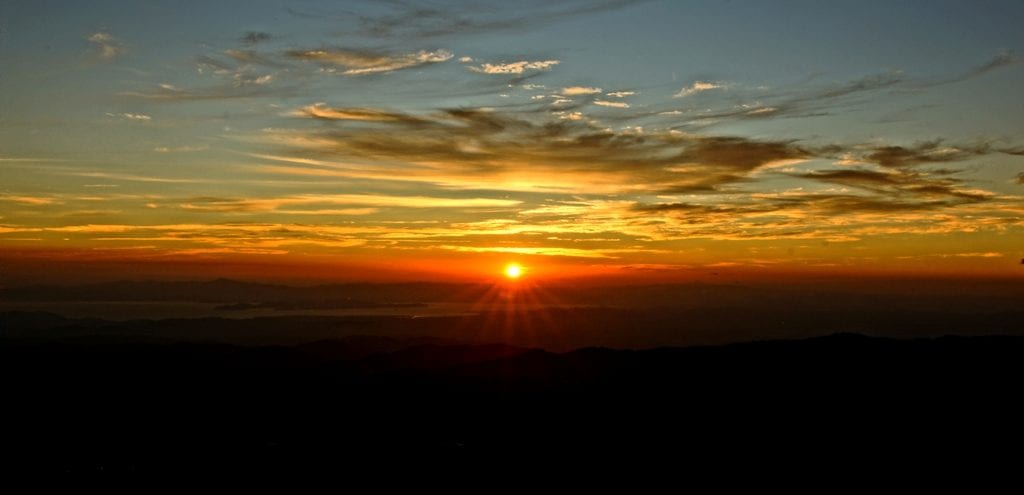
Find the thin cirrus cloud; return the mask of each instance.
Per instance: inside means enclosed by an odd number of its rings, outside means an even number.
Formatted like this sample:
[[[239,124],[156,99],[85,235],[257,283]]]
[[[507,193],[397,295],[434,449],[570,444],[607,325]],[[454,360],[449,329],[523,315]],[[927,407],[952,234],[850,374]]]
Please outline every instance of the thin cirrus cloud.
[[[539,61],[521,61],[505,63],[499,63],[493,64],[489,63],[485,63],[479,66],[472,66],[468,67],[470,71],[487,74],[513,74],[518,75],[528,71],[546,71],[561,63],[559,60],[543,60]]]
[[[452,52],[442,49],[430,51],[426,50],[411,53],[399,54],[391,54],[380,52],[334,48],[334,49],[323,48],[308,50],[293,50],[288,52],[288,56],[294,59],[319,63],[332,69],[336,67],[341,69],[341,74],[350,76],[383,73],[443,62],[453,58]]]

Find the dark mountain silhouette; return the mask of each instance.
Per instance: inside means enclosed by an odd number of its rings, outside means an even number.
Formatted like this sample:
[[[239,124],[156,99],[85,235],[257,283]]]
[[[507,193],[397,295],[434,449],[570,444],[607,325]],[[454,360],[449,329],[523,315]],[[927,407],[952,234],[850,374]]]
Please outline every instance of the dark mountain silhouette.
[[[364,304],[403,303],[409,304],[450,299],[455,296],[469,298],[478,297],[487,290],[487,286],[469,284],[406,283],[380,284],[361,283],[303,286],[291,286],[219,279],[210,281],[123,281],[71,286],[33,286],[0,288],[0,300],[15,301],[179,301],[221,303],[264,303],[271,304],[333,302],[354,307]]]
[[[975,280],[951,279],[882,279],[862,278],[795,282],[725,283],[721,284],[695,283],[581,286],[577,284],[546,284],[533,295],[547,305],[592,306],[650,309],[654,308],[689,309],[801,306],[816,310],[899,309],[961,311],[1013,309],[1024,293],[1024,284],[1014,279]],[[0,301],[20,302],[121,301],[169,301],[215,303],[231,309],[293,307],[304,309],[323,307],[373,307],[381,305],[413,305],[443,302],[473,304],[485,299],[496,290],[492,284],[418,282],[410,283],[359,283],[295,286],[218,279],[210,281],[126,281],[72,286],[29,286],[0,288]]]
[[[584,347],[637,348],[708,345],[771,339],[798,339],[844,332],[901,338],[934,337],[946,334],[972,335],[985,334],[1024,335],[1024,310],[968,311],[884,307],[870,311],[854,308],[826,309],[784,306],[743,308],[637,309],[602,307],[567,307],[530,310],[486,311],[461,315],[425,317],[377,315],[341,316],[294,315],[247,318],[181,318],[158,320],[107,321],[98,319],[70,319],[47,313],[0,313],[0,337],[48,339],[114,339],[125,341],[215,342],[252,345],[291,345],[358,335],[407,338],[424,336],[463,342],[490,343],[563,351]]]
[[[450,481],[468,473],[490,473],[493,481],[527,470],[561,471],[574,462],[586,466],[589,480],[615,471],[601,465],[637,461],[685,477],[718,467],[734,474],[756,467],[781,473],[852,467],[855,478],[869,465],[904,469],[911,462],[954,467],[980,458],[993,464],[1016,459],[1004,453],[1024,439],[1017,389],[1024,370],[1023,286],[1002,280],[964,288],[961,282],[905,281],[891,285],[761,285],[699,284],[580,288],[554,285],[541,292],[549,306],[500,304],[428,317],[401,315],[219,317],[113,320],[67,317],[74,302],[127,301],[129,306],[166,301],[203,302],[235,309],[420,307],[445,302],[475,303],[494,287],[452,284],[348,284],[302,288],[221,280],[209,282],[128,282],[76,287],[7,288],[0,291],[1,307],[44,309],[0,312],[0,426],[0,475],[40,478],[93,476],[137,477],[152,480],[215,476],[241,479],[258,474],[300,479],[310,473],[331,473],[346,481],[378,470],[407,473],[412,466]]]
[[[726,463],[734,470],[746,465],[858,465],[867,455],[872,463],[936,462],[985,455],[1022,439],[1018,378],[1024,375],[1024,338],[1003,336],[897,340],[841,334],[797,341],[767,341],[725,346],[631,350],[588,348],[562,353],[503,345],[450,342],[434,338],[359,336],[287,346],[242,346],[208,343],[164,343],[69,339],[4,339],[0,348],[0,371],[6,377],[1,421],[7,432],[1,447],[4,470],[23,475],[148,477],[285,475],[342,470],[352,476],[366,468],[412,466],[433,470],[501,471],[524,460],[554,469],[568,462],[650,459],[692,469]]]

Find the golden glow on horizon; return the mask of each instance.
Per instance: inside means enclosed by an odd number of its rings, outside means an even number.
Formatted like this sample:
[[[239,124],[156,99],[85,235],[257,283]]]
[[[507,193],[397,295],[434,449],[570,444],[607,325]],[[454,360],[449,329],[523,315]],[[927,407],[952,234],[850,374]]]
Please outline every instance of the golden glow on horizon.
[[[512,279],[517,279],[521,277],[524,271],[521,265],[514,263],[510,263],[505,266],[504,270],[504,274],[507,278]]]

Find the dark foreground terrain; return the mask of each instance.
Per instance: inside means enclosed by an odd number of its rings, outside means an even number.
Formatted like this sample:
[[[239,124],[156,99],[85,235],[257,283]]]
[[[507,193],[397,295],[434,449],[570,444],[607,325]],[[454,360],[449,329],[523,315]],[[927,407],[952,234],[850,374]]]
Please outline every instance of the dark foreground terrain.
[[[350,336],[295,345],[244,345],[71,336],[31,337],[6,335],[0,344],[0,371],[4,377],[2,469],[6,474],[79,477],[160,478],[324,474],[358,476],[370,468],[420,467],[440,476],[468,471],[512,474],[540,469],[558,471],[578,461],[593,466],[643,460],[683,476],[707,466],[812,469],[822,466],[902,470],[912,462],[946,466],[964,461],[1017,462],[1024,426],[1019,403],[1024,366],[1024,337],[949,337],[899,340],[843,334],[817,338],[704,347],[621,350],[586,348],[560,353],[501,344],[465,343],[433,337]]]

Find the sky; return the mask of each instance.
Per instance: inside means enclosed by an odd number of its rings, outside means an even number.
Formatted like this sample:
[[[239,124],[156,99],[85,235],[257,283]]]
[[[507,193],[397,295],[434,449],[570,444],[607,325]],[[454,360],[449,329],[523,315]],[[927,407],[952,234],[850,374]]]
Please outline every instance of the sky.
[[[1024,3],[1017,1],[796,1],[334,2],[280,0],[233,2],[32,1],[0,3],[0,279],[34,272],[201,277],[205,274],[291,275],[344,280],[407,279],[472,279],[497,275],[506,262],[519,262],[532,277],[605,276],[661,280],[728,271],[770,277],[789,273],[902,274],[1019,277],[1024,273],[1024,39]]]

